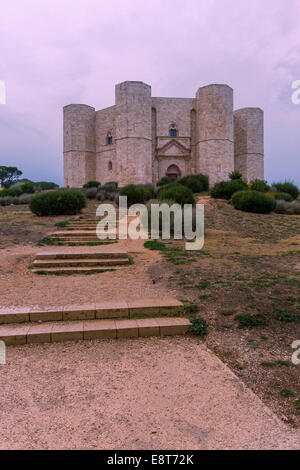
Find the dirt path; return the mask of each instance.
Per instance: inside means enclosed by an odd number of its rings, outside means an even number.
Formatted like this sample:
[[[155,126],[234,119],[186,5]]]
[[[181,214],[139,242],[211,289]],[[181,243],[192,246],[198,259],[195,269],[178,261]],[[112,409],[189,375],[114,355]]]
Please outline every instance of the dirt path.
[[[1,366],[0,429],[0,449],[8,449],[205,449],[297,449],[300,441],[299,433],[289,431],[233,373],[197,339],[186,337],[163,338],[36,345],[8,348],[8,365]]]
[[[179,449],[299,449],[300,438],[299,431],[293,431],[277,418],[244,383],[197,338],[187,336],[174,338],[153,338],[133,340],[103,341],[34,345],[8,348],[7,366],[0,366],[0,423],[0,449]],[[11,245],[0,251],[0,306],[40,305],[97,302],[121,297],[128,299],[147,297],[179,296],[182,292],[174,281],[174,273],[184,273],[184,265],[171,270],[158,252],[145,251],[142,241],[124,241],[103,247],[38,247],[34,245]],[[126,250],[133,256],[134,264],[116,271],[93,275],[63,276],[48,276],[34,275],[28,268],[39,251],[82,250],[94,251],[100,248],[106,250]],[[202,270],[206,262],[201,258]]]

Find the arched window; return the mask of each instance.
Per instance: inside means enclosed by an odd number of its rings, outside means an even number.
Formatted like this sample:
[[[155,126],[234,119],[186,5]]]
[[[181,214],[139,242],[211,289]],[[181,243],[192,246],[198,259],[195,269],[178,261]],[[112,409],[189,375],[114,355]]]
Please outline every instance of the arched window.
[[[113,137],[111,132],[108,132],[107,135],[107,145],[112,145],[113,143]]]
[[[172,137],[177,137],[178,133],[177,125],[174,123],[172,123],[169,127],[169,135]]]
[[[111,171],[112,171],[112,163],[110,160],[108,163],[108,170]]]

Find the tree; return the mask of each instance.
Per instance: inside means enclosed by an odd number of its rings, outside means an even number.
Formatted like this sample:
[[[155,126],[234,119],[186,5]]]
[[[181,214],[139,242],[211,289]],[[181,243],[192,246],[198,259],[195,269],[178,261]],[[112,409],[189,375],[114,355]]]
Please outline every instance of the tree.
[[[1,186],[3,186],[7,188],[11,186],[11,184],[17,180],[22,175],[22,171],[17,168],[18,167],[6,166],[0,166],[0,182]]]

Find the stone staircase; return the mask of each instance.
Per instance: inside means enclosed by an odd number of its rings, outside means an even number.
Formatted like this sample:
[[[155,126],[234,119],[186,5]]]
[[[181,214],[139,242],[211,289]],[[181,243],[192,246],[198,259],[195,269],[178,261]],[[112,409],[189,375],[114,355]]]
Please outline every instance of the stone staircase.
[[[0,309],[0,340],[4,341],[7,346],[34,343],[56,342],[76,340],[107,339],[173,335],[185,334],[191,325],[189,319],[184,316],[184,307],[182,303],[172,298],[164,298],[160,299],[139,299],[131,301],[120,300],[86,305],[69,305],[43,308],[35,307],[26,307],[11,309]]]
[[[33,264],[32,272],[36,273],[63,274],[83,274],[87,272],[96,272],[114,269],[130,264],[130,260],[127,251],[104,251],[82,252],[74,251],[72,252],[50,252],[38,253]]]
[[[82,245],[97,244],[101,244],[109,242],[114,241],[113,239],[108,239],[102,240],[97,237],[96,231],[97,225],[100,220],[89,220],[81,219],[73,221],[66,225],[62,230],[58,230],[50,234],[49,238],[53,240],[53,244],[66,245],[78,246]],[[118,226],[115,221],[114,221],[109,225],[114,228]],[[107,230],[104,234],[108,235]]]

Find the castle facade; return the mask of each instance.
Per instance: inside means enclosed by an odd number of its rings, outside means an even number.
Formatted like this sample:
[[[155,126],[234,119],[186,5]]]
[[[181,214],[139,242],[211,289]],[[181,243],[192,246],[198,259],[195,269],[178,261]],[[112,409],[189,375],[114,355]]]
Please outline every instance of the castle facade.
[[[258,108],[233,109],[233,90],[227,85],[214,84],[202,87],[197,92],[195,98],[163,98],[151,96],[151,87],[143,82],[126,81],[116,86],[116,94],[115,105],[98,111],[86,104],[71,104],[64,107],[64,185],[70,187],[80,187],[89,180],[96,180],[102,183],[116,181],[121,187],[127,184],[155,183],[165,175],[175,180],[187,174],[201,173],[209,176],[210,186],[221,180],[228,180],[228,174],[234,170],[240,171],[246,180],[264,179],[264,122],[263,111]]]

